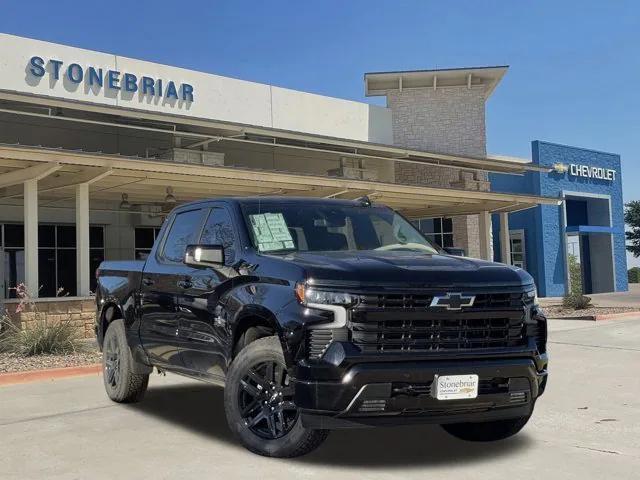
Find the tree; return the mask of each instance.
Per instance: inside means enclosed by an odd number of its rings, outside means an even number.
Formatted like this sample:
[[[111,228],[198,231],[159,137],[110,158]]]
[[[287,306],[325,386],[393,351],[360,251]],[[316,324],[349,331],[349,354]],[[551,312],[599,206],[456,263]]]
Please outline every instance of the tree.
[[[640,201],[631,201],[625,205],[624,221],[630,228],[630,230],[626,232],[626,237],[629,244],[625,247],[636,257],[640,257]]]

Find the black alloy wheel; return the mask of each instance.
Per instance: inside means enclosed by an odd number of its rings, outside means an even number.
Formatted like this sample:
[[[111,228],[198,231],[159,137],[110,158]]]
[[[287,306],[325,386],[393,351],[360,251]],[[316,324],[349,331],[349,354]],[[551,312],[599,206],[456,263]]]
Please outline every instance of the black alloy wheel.
[[[127,343],[125,326],[122,319],[116,319],[110,323],[104,336],[103,349],[103,381],[106,392],[110,399],[116,402],[123,403],[137,402],[142,400],[148,385],[149,374],[145,373],[136,373],[146,369],[135,369],[136,365]]]
[[[103,354],[105,358],[104,361],[104,374],[106,383],[116,389],[120,382],[120,352],[117,340],[115,336],[109,336],[105,341]]]
[[[298,419],[298,412],[293,401],[294,391],[289,379],[285,366],[274,361],[268,361],[259,363],[251,367],[240,381],[240,386],[238,398],[238,403],[242,418],[248,428],[255,434],[263,438],[271,440],[283,437],[292,429]]]

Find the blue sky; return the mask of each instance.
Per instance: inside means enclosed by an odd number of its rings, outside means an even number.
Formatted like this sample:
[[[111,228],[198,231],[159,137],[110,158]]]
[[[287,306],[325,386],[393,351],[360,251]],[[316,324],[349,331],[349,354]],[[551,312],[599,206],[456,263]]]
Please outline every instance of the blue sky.
[[[488,103],[487,120],[488,152],[530,157],[530,140],[540,139],[622,154],[625,200],[640,199],[640,165],[638,158],[640,131],[640,2],[634,1],[428,1],[274,1],[93,2],[1,0],[0,31],[214,73],[355,100],[364,100],[362,74],[368,71],[419,69],[509,64],[511,68]]]

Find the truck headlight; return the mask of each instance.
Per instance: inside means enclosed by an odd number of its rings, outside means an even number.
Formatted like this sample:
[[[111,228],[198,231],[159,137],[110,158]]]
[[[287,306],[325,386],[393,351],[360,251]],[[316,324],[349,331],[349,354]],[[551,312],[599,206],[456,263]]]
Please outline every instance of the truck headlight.
[[[309,287],[303,283],[297,283],[295,289],[296,297],[300,303],[305,304],[344,305],[343,306],[354,304],[356,299],[352,294],[343,292],[319,290],[315,288]]]
[[[538,305],[538,301],[537,288],[534,286],[533,288],[525,292],[525,295],[527,302],[531,302],[534,305]]]

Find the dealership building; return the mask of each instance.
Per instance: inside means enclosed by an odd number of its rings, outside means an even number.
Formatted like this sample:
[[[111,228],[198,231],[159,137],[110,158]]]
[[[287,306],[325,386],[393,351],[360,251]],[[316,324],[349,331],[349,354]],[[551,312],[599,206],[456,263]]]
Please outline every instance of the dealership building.
[[[583,263],[591,258],[590,289],[626,289],[620,256],[621,203],[619,157],[595,152],[578,159],[576,149],[535,143],[533,162],[486,155],[485,106],[508,67],[365,73],[363,86],[366,96],[386,96],[386,107],[308,93],[35,40],[0,33],[0,244],[4,264],[0,272],[0,296],[10,306],[16,284],[25,283],[40,303],[88,302],[95,283],[93,272],[102,260],[146,258],[166,214],[178,203],[217,196],[266,195],[351,199],[367,196],[373,201],[391,206],[416,222],[426,235],[441,246],[462,248],[468,256],[514,263],[531,270],[544,285],[542,293],[559,295],[566,286],[567,245],[574,234],[582,238]],[[616,171],[611,180],[590,176],[583,166],[596,166]],[[527,262],[518,260],[514,231],[524,231]],[[614,282],[601,282],[594,272],[606,264]],[[613,257],[606,262],[594,253],[608,245]],[[532,237],[538,219],[544,223],[543,237]],[[560,172],[558,162],[588,175]]]
[[[492,191],[506,191],[560,198],[564,201],[559,207],[541,205],[537,207],[509,214],[509,257],[503,256],[502,239],[497,233],[497,227],[494,222],[494,259],[526,269],[535,278],[540,296],[563,296],[571,283],[569,263],[573,264],[576,271],[573,282],[580,282],[578,289],[587,294],[628,290],[628,284],[624,224],[621,163],[619,155],[534,140],[532,144],[532,160],[535,165],[550,167],[548,172],[528,172],[521,178],[499,174],[489,174]]]

